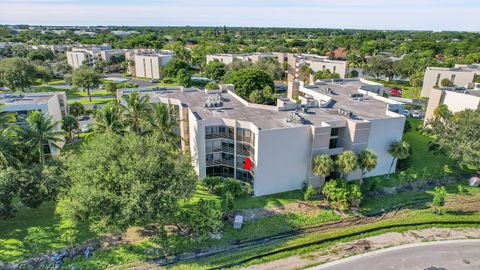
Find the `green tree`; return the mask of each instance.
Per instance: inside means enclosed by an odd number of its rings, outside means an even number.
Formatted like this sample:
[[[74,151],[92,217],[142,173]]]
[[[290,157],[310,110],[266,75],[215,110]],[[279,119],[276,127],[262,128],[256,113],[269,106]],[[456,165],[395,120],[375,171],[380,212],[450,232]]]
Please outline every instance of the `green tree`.
[[[326,154],[321,154],[323,155],[318,155],[314,157],[313,162],[313,173],[321,177],[325,177],[331,174],[334,170],[334,163],[330,156]]]
[[[219,89],[219,85],[217,83],[213,82],[210,82],[205,85],[205,89],[210,90],[217,90]]]
[[[446,104],[442,104],[435,108],[434,113],[435,118],[439,119],[439,120],[451,118],[450,117],[453,115]]]
[[[190,87],[191,85],[191,77],[190,73],[186,70],[184,69],[180,69],[177,74],[177,77],[176,77],[179,84],[184,87]]]
[[[337,168],[341,174],[341,178],[342,176],[343,178],[344,174],[347,174],[356,170],[358,166],[357,157],[353,151],[348,150],[343,152],[337,156],[337,161],[336,159],[335,164]]]
[[[71,74],[72,70],[71,66],[65,61],[61,61],[63,62],[57,62],[52,64],[52,68],[54,75],[61,78],[68,74]]]
[[[189,231],[192,239],[199,242],[207,238],[209,233],[219,233],[223,225],[221,220],[222,214],[222,209],[221,205],[219,201],[212,200],[208,200],[200,199],[199,202],[192,207],[182,209],[179,216],[179,222],[178,226],[184,231]]]
[[[109,92],[110,93],[116,93],[116,92],[118,88],[118,84],[114,82],[107,82],[105,85],[105,90]]]
[[[151,105],[151,109],[146,117],[147,125],[148,130],[157,134],[162,142],[177,142],[180,137],[180,134],[175,133],[175,129],[179,127],[179,121],[174,109],[173,105],[161,103],[156,103]]]
[[[99,87],[101,80],[101,76],[94,70],[90,68],[85,65],[82,65],[81,67],[73,71],[72,78],[72,82],[74,86],[79,88],[81,89],[88,94],[90,103],[92,101],[91,97],[91,93],[90,91]]]
[[[266,73],[262,71],[258,70],[254,68],[247,68],[233,73],[230,77],[226,79],[226,82],[234,84],[236,93],[242,97],[247,99],[254,90],[260,90],[265,88],[263,87],[269,86],[274,90],[274,84],[272,78]]]
[[[364,73],[368,75],[373,76],[378,79],[382,75],[389,78],[390,79],[392,78],[394,74],[393,67],[393,62],[389,59],[382,56],[375,56],[368,58],[367,63],[367,64],[364,69]]]
[[[388,152],[392,157],[392,161],[390,167],[389,166],[389,171],[387,175],[387,179],[389,178],[393,165],[396,160],[401,160],[405,159],[409,156],[409,152],[410,146],[407,141],[400,140],[399,141],[395,141],[391,143],[390,143],[389,147]]]
[[[174,57],[167,65],[162,67],[161,70],[162,74],[166,77],[170,77],[175,78],[180,70],[189,70],[189,63],[177,57]]]
[[[442,208],[445,204],[445,199],[447,194],[446,191],[445,187],[441,186],[439,187],[435,187],[434,191],[433,192],[433,202],[432,200],[433,212],[436,213],[441,213],[441,206]]]
[[[63,131],[61,130],[59,122],[54,122],[52,117],[42,113],[38,111],[30,112],[26,118],[25,124],[22,128],[22,134],[23,140],[30,148],[32,152],[36,152],[39,156],[38,160],[40,164],[44,165],[45,161],[44,144],[48,144],[50,147],[59,148],[58,143],[64,141]]]
[[[452,87],[453,85],[453,84],[448,78],[443,78],[445,79],[442,79],[440,84],[442,85],[440,86],[447,87]]]
[[[73,131],[78,129],[79,127],[77,119],[72,115],[67,115],[63,120],[63,129],[70,134],[68,135],[70,141],[73,141]]]
[[[35,66],[25,59],[15,57],[13,58],[0,59],[0,80],[4,82],[6,86],[13,90],[20,89],[23,91],[27,88],[31,89],[36,74],[36,70]]]
[[[6,112],[2,112],[0,106],[0,164],[0,168],[5,168],[9,166],[18,164],[19,162],[17,155],[18,143],[19,145],[17,130],[18,126],[9,124],[16,120],[13,113]],[[0,102],[1,107],[2,105]]]
[[[227,192],[222,195],[222,209],[224,214],[227,215],[227,216],[232,214],[235,207],[235,205],[234,198],[230,192]]]
[[[309,185],[308,186],[304,194],[304,199],[305,201],[309,201],[311,200],[313,195],[315,195],[316,192],[314,188],[312,187],[314,186]]]
[[[131,128],[131,130],[139,134],[142,132],[142,126],[144,126],[146,119],[146,115],[149,109],[149,97],[140,95],[136,92],[132,92],[129,96],[123,96],[124,103],[126,108],[124,116],[125,116],[125,121],[127,125]]]
[[[285,77],[285,72],[282,66],[283,65],[279,63],[276,58],[271,57],[267,57],[265,58],[261,58],[256,64],[255,62],[255,67],[260,70],[265,72],[271,76],[274,80],[281,80]]]
[[[27,234],[24,239],[24,242],[27,243],[30,250],[32,254],[37,254],[49,248],[49,240],[50,236],[49,235],[43,228],[39,227],[31,227],[27,229]]]
[[[446,155],[457,162],[462,166],[476,169],[480,169],[480,134],[477,129],[480,125],[480,109],[474,110],[468,110],[454,113],[452,117],[450,117],[439,119],[433,119],[427,122],[425,130],[432,138],[432,142],[439,153]]]
[[[113,103],[107,103],[106,105],[96,110],[94,115],[95,119],[94,127],[95,132],[104,133],[122,134],[125,128],[123,118],[123,108],[117,104]]]
[[[225,64],[218,61],[219,60],[215,60],[210,62],[204,67],[204,72],[205,76],[211,79],[216,81],[220,81],[225,74],[226,70],[225,69]]]
[[[363,178],[366,172],[369,172],[374,169],[377,165],[377,161],[378,157],[377,156],[372,150],[366,149],[361,151],[358,155],[357,162],[358,160],[358,166],[361,170],[362,171],[362,175],[361,182],[363,182]]]
[[[160,220],[167,224],[173,221],[179,210],[181,202],[191,197],[195,189],[196,176],[191,165],[190,158],[183,155],[179,149],[168,144],[160,143],[155,135],[139,136],[134,133],[130,133],[125,136],[110,134],[99,134],[94,137],[86,144],[80,153],[68,159],[67,164],[67,174],[72,181],[71,187],[62,197],[59,204],[59,212],[63,218],[70,220],[81,220],[90,222],[92,229],[97,232],[122,231],[133,225]]]

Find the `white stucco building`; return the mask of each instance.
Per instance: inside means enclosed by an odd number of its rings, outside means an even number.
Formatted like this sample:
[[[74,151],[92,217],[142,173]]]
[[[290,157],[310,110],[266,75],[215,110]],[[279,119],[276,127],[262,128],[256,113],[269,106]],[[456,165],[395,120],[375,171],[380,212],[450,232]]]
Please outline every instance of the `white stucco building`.
[[[21,124],[30,111],[40,111],[45,114],[52,117],[52,121],[59,122],[57,129],[61,130],[61,121],[67,114],[67,100],[65,92],[46,92],[44,93],[10,94],[4,93],[0,95],[0,103],[4,104],[0,108],[0,113],[5,112],[15,112],[17,123]],[[50,153],[54,155],[59,154],[59,149],[55,148],[50,145],[45,144],[45,153]],[[64,142],[60,142],[58,145],[63,148]]]
[[[125,55],[125,50],[113,50],[110,45],[95,45],[91,46],[87,46],[73,47],[71,51],[67,51],[66,54],[68,64],[74,69],[79,68],[83,63],[87,63],[92,65],[101,60],[109,61],[112,56],[117,56]]]
[[[134,67],[132,75],[136,77],[155,79],[160,79],[163,77],[160,71],[161,67],[166,65],[170,62],[174,55],[174,51],[162,50],[163,51],[151,52],[140,52],[134,53],[133,57],[134,61]]]
[[[322,56],[311,54],[287,54],[287,58],[289,75],[289,81],[300,80],[300,70],[302,66],[307,65],[312,69],[314,73],[321,71],[330,70],[330,72],[339,74],[340,78],[345,78],[348,71],[347,68],[347,62],[340,60],[329,60],[327,56]]]
[[[357,153],[364,149],[372,149],[378,156],[378,166],[366,176],[387,174],[392,158],[387,151],[390,143],[402,139],[405,117],[401,115],[404,107],[401,103],[382,97],[383,86],[363,80],[351,79],[332,82],[317,82],[311,85],[305,85],[301,82],[289,82],[289,96],[300,96],[301,106],[288,97],[277,99],[277,106],[260,105],[249,103],[235,94],[233,85],[220,85],[221,90],[208,92],[178,87],[147,89],[118,89],[117,94],[118,99],[135,91],[148,96],[152,103],[160,102],[174,105],[180,119],[179,132],[182,138],[182,148],[190,152],[195,170],[200,177],[213,176],[234,177],[243,181],[251,182],[256,196],[300,189],[303,183],[309,183],[317,187],[322,186],[325,180],[312,174],[311,162],[314,156],[325,153],[334,157],[345,150],[351,150]],[[345,176],[348,179],[358,179],[361,173],[359,170]],[[254,167],[247,171],[243,165],[249,157]]]
[[[261,59],[266,58],[274,58],[283,63],[283,54],[279,53],[263,53],[257,52],[255,53],[232,54],[217,54],[207,55],[206,60],[207,63],[216,60],[227,65],[231,63],[235,60],[239,60],[239,61],[256,63],[257,62]]]
[[[421,94],[421,97],[429,97],[431,89],[437,87],[441,87],[441,82],[443,79],[447,79],[451,81],[455,86],[466,86],[474,81],[476,75],[480,75],[480,64],[467,65],[457,64],[454,68],[432,67],[427,67],[425,72]]]

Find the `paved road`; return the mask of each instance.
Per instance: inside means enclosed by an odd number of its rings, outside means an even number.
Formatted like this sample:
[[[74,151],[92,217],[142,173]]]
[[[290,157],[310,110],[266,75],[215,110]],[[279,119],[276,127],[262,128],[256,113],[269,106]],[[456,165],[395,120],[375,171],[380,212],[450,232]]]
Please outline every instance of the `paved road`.
[[[347,269],[364,270],[386,270],[390,269],[401,270],[447,270],[480,269],[480,241],[449,241],[447,242],[442,242],[424,243],[419,246],[409,245],[388,249],[384,252],[373,252],[369,254],[360,255],[349,258],[321,266],[311,268],[308,270],[343,270]]]

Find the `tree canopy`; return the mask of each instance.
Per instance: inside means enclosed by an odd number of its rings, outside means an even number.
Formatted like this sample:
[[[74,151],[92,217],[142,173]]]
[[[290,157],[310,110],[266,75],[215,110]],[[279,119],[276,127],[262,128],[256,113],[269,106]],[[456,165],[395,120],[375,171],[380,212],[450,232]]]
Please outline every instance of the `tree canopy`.
[[[242,69],[238,71],[231,74],[226,80],[227,83],[231,83],[235,85],[235,90],[237,94],[244,98],[248,99],[251,93],[256,90],[261,90],[268,86],[274,89],[274,85],[273,80],[270,75],[264,72],[254,68],[249,68],[245,69]]]

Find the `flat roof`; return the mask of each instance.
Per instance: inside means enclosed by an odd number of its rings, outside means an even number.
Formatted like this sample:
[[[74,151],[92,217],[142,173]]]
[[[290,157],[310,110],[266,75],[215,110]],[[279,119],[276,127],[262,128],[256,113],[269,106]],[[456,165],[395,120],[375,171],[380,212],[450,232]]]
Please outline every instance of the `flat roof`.
[[[38,104],[36,105],[46,104],[54,97],[57,95],[54,93],[51,94],[45,93],[45,95],[25,94],[0,94],[0,102],[4,105],[3,107],[5,108],[11,105],[17,105]]]
[[[149,96],[151,102],[160,102],[161,98],[169,98],[178,100],[192,111],[196,115],[199,120],[215,119],[222,118],[251,122],[261,129],[270,129],[292,127],[307,125],[321,126],[325,122],[343,121],[348,120],[363,122],[361,121],[393,117],[386,114],[388,103],[370,97],[366,97],[361,101],[355,101],[349,95],[353,93],[358,93],[357,89],[363,84],[359,81],[352,81],[347,83],[327,83],[328,87],[334,90],[335,94],[331,95],[334,100],[331,106],[324,108],[308,108],[307,112],[299,112],[299,115],[305,119],[304,124],[298,124],[285,121],[291,117],[293,111],[279,111],[276,106],[261,105],[259,106],[255,104],[249,106],[243,103],[230,93],[224,91],[221,95],[223,98],[223,106],[220,111],[210,108],[206,108],[205,104],[212,95],[200,90],[182,92],[179,90],[156,91],[150,88],[144,89],[135,88],[131,89],[119,89],[119,91],[125,92],[138,91],[145,95]],[[356,116],[353,120],[337,113],[339,109],[344,109],[353,111]]]

